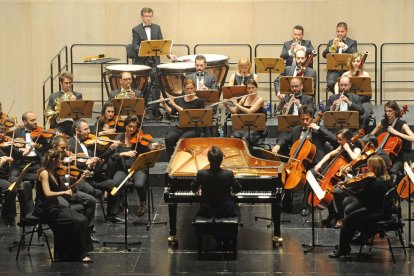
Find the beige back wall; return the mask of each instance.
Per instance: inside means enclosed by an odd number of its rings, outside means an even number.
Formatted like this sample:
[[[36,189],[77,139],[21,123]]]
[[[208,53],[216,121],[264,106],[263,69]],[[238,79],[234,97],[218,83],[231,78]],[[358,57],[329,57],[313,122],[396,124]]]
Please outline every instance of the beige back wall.
[[[23,111],[34,110],[40,118],[42,113],[41,92],[42,83],[48,75],[50,61],[62,46],[77,43],[117,43],[126,44],[131,42],[131,28],[140,22],[139,13],[142,7],[149,6],[155,10],[153,22],[161,25],[164,37],[173,39],[175,43],[184,43],[189,45],[191,50],[196,43],[246,43],[253,46],[259,43],[282,43],[291,37],[292,27],[297,24],[303,25],[305,29],[305,38],[310,39],[315,47],[333,38],[337,21],[346,21],[349,26],[349,36],[361,42],[373,42],[379,46],[385,42],[412,42],[411,29],[414,24],[414,0],[363,0],[333,1],[329,0],[273,1],[248,0],[242,1],[197,1],[176,0],[172,1],[134,1],[120,0],[114,1],[96,0],[82,1],[68,0],[62,1],[19,0],[0,1],[0,31],[2,38],[0,45],[0,58],[2,65],[0,70],[1,86],[0,100],[3,105],[3,110],[7,111],[14,99],[16,101],[11,114],[20,116]],[[79,57],[104,52],[115,57],[119,52],[107,50],[79,51]],[[92,87],[82,87],[81,91],[88,97],[99,98],[98,91]],[[391,56],[400,59],[413,58],[412,51],[400,50]],[[234,62],[244,53],[227,53]],[[278,58],[280,50],[271,50],[265,53]],[[79,70],[75,78],[82,79],[82,74]],[[84,74],[94,74],[98,71],[91,71]]]

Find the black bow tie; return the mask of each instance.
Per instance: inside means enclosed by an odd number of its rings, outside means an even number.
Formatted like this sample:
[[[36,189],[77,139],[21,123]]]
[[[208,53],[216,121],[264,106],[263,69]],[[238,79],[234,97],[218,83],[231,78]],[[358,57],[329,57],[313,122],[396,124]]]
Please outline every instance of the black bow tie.
[[[197,71],[199,72],[195,73],[198,75],[196,76],[202,77],[200,76],[204,76],[204,72]]]
[[[151,25],[145,25],[142,27],[147,28],[151,28]]]

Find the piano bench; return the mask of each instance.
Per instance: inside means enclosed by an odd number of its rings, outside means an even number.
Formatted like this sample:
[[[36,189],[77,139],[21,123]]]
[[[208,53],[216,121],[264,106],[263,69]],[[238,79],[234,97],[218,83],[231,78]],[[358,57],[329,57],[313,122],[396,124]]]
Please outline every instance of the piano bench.
[[[211,218],[197,217],[193,223],[195,227],[195,232],[197,236],[198,258],[203,260],[203,253],[208,252],[203,249],[203,235],[210,235],[217,239],[217,236],[224,244],[218,244],[216,251],[228,252],[229,251],[231,252],[231,256],[234,261],[237,257],[237,241],[239,221],[240,221],[239,217],[227,218]]]

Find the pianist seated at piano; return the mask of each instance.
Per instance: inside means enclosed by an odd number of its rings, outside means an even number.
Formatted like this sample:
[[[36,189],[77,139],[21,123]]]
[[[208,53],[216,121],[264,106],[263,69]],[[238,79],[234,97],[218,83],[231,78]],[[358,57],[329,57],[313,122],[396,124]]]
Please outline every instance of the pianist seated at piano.
[[[185,97],[183,97],[176,99],[172,96],[170,96],[168,105],[165,101],[161,102],[165,110],[171,115],[176,115],[180,111],[187,109],[201,109],[204,107],[204,103],[202,99],[196,97],[195,92],[196,82],[192,79],[184,79],[184,93]],[[172,155],[174,151],[175,146],[178,140],[184,138],[189,138],[201,136],[202,131],[198,130],[195,128],[181,128],[177,126],[171,129],[166,136],[165,141],[167,154],[169,160]]]
[[[253,79],[249,79],[246,84],[247,96],[240,99],[233,98],[228,102],[224,102],[225,107],[229,110],[231,114],[246,114],[261,113],[266,114],[266,111],[264,107],[264,99],[258,95],[258,86],[257,82]],[[231,137],[242,139],[242,138],[249,139],[249,131],[236,131],[231,134]],[[250,137],[251,141],[256,142],[263,136],[265,131],[250,131]]]

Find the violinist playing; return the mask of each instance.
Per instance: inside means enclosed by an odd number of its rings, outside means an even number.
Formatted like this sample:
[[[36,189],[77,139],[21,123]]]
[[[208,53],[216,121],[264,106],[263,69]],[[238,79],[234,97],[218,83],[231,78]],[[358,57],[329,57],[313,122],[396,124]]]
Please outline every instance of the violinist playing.
[[[61,152],[56,150],[50,149],[45,155],[36,180],[36,194],[34,214],[42,219],[47,221],[54,234],[54,249],[55,259],[62,261],[75,261],[87,263],[93,262],[91,258],[88,256],[88,252],[93,249],[89,231],[87,218],[83,215],[69,208],[59,205],[58,196],[72,197],[72,190],[64,185],[56,171],[60,165],[61,156]],[[83,173],[77,182],[82,180],[88,173]]]
[[[62,168],[58,173],[63,181],[71,186],[72,178],[74,183],[83,171],[72,165],[70,161],[67,165],[68,160],[72,154],[67,147],[67,138],[59,136],[52,141],[52,149],[60,152],[62,158],[61,161]],[[97,202],[95,197],[79,190],[76,188],[72,190],[72,197],[59,197],[59,202],[61,205],[70,207],[71,204],[80,204],[85,208],[81,212],[87,217],[90,228],[93,228],[92,222],[94,218],[95,214],[96,202]],[[99,242],[99,241],[91,235],[92,242]],[[80,185],[83,183],[79,183]]]
[[[168,105],[165,101],[161,102],[165,110],[171,115],[179,114],[177,112],[187,109],[200,109],[204,107],[204,102],[199,98],[195,96],[195,92],[196,84],[193,79],[184,79],[184,93],[185,97],[179,98],[175,100],[173,96],[169,97],[169,101]],[[189,138],[201,136],[201,132],[199,134],[196,128],[181,128],[177,126],[171,129],[166,136],[165,141],[168,160],[170,159],[174,151],[175,146],[178,140],[184,138]]]
[[[335,146],[337,143],[334,135],[324,127],[320,126],[313,122],[313,115],[314,111],[311,106],[306,105],[302,105],[298,111],[301,124],[293,128],[291,132],[285,133],[278,138],[277,143],[272,150],[276,155],[280,153],[287,155],[289,151],[288,147],[292,146],[294,142],[300,140],[305,134],[306,130],[311,129],[311,131],[308,137],[306,137],[316,148],[316,153],[314,161],[306,168],[307,170],[311,168],[315,162],[319,162],[322,159],[326,152],[327,143]],[[284,210],[291,211],[293,196],[291,191],[285,190],[282,203]],[[302,215],[306,217],[309,213],[307,198],[310,191],[308,185],[306,185],[302,205]]]
[[[9,191],[8,189],[11,184],[9,181],[10,171],[10,165],[13,161],[13,158],[8,155],[4,150],[6,148],[11,148],[9,146],[5,147],[0,147],[0,188],[1,192],[4,196],[5,200],[1,213],[6,225],[11,226],[15,226],[16,206],[16,189]],[[4,144],[6,128],[4,125],[0,124],[0,144]]]
[[[31,132],[35,131],[38,127],[37,120],[35,113],[29,111],[22,114],[23,128],[15,128],[14,140],[22,141],[22,147],[18,148],[20,154],[16,157],[16,161],[12,169],[10,178],[11,182],[16,181],[19,176],[21,172],[27,164],[31,163],[24,180],[34,182],[37,176],[37,172],[40,167],[41,159],[43,155],[48,149],[50,147],[49,143],[47,139],[43,137],[32,137]],[[20,146],[19,144],[15,143],[14,146]]]
[[[119,126],[119,125],[115,117],[115,108],[112,102],[106,102],[103,106],[101,111],[101,115],[99,116],[97,121],[94,125],[91,131],[96,134],[96,125],[98,128],[98,136],[101,136],[109,134],[114,134],[114,133],[123,131],[124,128]]]
[[[409,159],[407,155],[411,150],[411,144],[414,140],[414,134],[407,123],[407,122],[401,119],[401,111],[399,105],[394,101],[388,101],[384,106],[384,117],[371,133],[371,134],[375,135],[379,135],[387,132],[391,135],[388,140],[400,139],[402,143],[402,148],[398,153],[398,149],[391,149],[390,156],[392,163],[392,167],[390,172],[391,176],[394,175],[399,175],[403,170],[403,163]],[[387,148],[387,144],[385,144],[384,150],[388,150]]]
[[[352,138],[352,132],[348,129],[342,129],[337,132],[336,136],[339,147],[338,147],[323,157],[317,164],[314,168],[315,173],[321,173],[321,169],[324,164],[332,158],[337,158],[341,157],[345,159],[348,163],[357,158],[361,152],[361,149],[357,147],[351,142]],[[331,220],[335,219],[336,221],[335,228],[339,229],[342,225],[343,212],[344,208],[342,202],[343,198],[338,199],[339,194],[334,192],[334,199],[328,207],[329,214],[327,218],[322,221],[326,224],[329,224]],[[322,172],[322,175],[326,175],[330,168],[326,167],[327,172]],[[333,202],[337,203],[336,204],[336,211]],[[337,172],[331,172],[334,174]]]
[[[107,176],[102,169],[103,164],[109,159],[113,152],[109,147],[100,157],[94,156],[93,150],[85,145],[85,142],[90,135],[90,129],[88,124],[83,118],[74,123],[73,129],[75,136],[69,138],[68,148],[75,154],[74,158],[78,161],[76,163],[79,168],[83,170],[89,170],[93,172],[93,176],[88,177],[79,187],[79,190],[97,198],[101,197],[103,191],[108,191],[107,220],[115,223],[122,222],[124,221],[116,216],[119,212],[120,204],[120,198],[118,195],[112,196],[110,192],[115,185],[114,181]]]
[[[384,195],[392,186],[389,175],[386,169],[385,162],[381,157],[374,155],[368,159],[368,173],[359,177],[360,181],[354,181],[351,179],[338,186],[350,196],[345,199],[350,202],[344,202],[347,204],[346,211],[352,206],[352,210],[346,213],[340,233],[339,247],[330,254],[329,257],[334,258],[338,258],[342,256],[346,256],[350,254],[351,250],[350,244],[355,234],[359,231],[369,230],[377,221],[389,219],[390,218],[385,217],[383,206]],[[359,186],[357,190],[350,190],[347,186],[347,182],[354,182],[351,184]]]
[[[144,134],[140,131],[141,121],[139,117],[135,115],[127,117],[125,121],[125,133],[123,133],[116,138],[121,143],[114,143],[111,147],[114,151],[111,157],[111,165],[113,181],[119,186],[123,180],[128,176],[128,171],[132,166],[139,154],[147,152],[158,146],[158,144],[151,141],[145,141],[149,139],[143,139]],[[137,192],[140,201],[137,215],[142,217],[146,212],[146,196],[145,183],[148,176],[146,171],[137,171],[132,178],[134,187]]]

